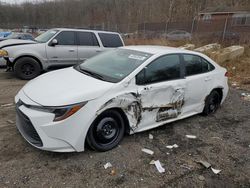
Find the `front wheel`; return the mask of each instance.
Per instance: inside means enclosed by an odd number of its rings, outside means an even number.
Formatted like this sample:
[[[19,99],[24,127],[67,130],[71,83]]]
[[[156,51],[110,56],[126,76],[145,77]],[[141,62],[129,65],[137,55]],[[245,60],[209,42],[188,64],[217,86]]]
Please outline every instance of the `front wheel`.
[[[216,91],[214,91],[216,90],[212,91],[206,99],[205,101],[205,105],[202,113],[203,115],[207,115],[215,113],[219,107],[220,106],[221,98],[220,94]]]
[[[17,60],[14,65],[14,71],[17,76],[18,77],[24,80],[28,80],[32,79],[36,77],[40,74],[41,70],[41,68],[39,64],[35,59],[28,57],[24,57]]]
[[[90,127],[87,136],[87,142],[90,147],[95,150],[100,151],[107,151],[115,147],[119,144],[123,137],[125,132],[125,127],[123,119],[119,112],[118,112],[114,110],[108,110],[100,115],[93,123]]]

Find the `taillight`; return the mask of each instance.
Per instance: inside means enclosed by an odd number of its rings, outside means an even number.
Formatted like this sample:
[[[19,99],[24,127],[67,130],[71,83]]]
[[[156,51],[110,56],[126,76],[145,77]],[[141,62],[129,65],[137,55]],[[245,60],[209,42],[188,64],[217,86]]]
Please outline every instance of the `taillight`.
[[[225,77],[229,77],[229,73],[227,71],[225,74]]]

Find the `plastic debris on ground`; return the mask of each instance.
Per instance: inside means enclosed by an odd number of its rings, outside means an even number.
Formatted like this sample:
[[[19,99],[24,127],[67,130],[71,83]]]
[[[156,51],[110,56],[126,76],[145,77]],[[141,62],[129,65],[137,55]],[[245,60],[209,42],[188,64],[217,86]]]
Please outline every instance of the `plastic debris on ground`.
[[[198,137],[194,135],[186,135],[187,138],[192,139],[196,139]]]
[[[105,169],[113,167],[111,166],[113,165],[109,162],[105,164],[104,167]]]
[[[141,151],[150,155],[153,155],[155,153],[153,151],[149,149],[143,148]]]
[[[152,162],[151,160],[149,164],[155,164],[155,160],[152,160]]]
[[[201,164],[205,167],[207,168],[211,167],[211,164],[206,161],[205,161],[199,160],[201,161],[196,161]]]
[[[167,145],[166,148],[171,149],[180,147],[176,144],[172,145]]]
[[[1,107],[9,107],[15,105],[13,103],[10,103],[6,104],[2,104]]]
[[[212,170],[214,174],[217,174],[221,172],[221,170],[215,169],[211,167],[211,171]]]
[[[158,160],[154,162],[155,165],[158,171],[158,172],[163,173],[165,172],[165,170],[162,166],[159,160]]]
[[[7,120],[8,123],[13,124],[14,124],[14,121],[10,120]]]
[[[149,134],[149,139],[152,140],[153,139],[153,135],[151,134]]]
[[[190,170],[192,170],[193,166],[187,165],[188,164],[184,164],[180,166],[180,167]]]

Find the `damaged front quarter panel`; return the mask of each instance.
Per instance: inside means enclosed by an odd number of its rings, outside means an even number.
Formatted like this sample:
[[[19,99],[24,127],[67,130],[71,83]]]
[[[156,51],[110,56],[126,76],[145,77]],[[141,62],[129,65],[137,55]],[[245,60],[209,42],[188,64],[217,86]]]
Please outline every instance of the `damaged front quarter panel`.
[[[132,130],[136,129],[141,119],[141,117],[142,109],[139,95],[135,93],[126,93],[128,94],[124,94],[111,99],[104,104],[97,113],[98,116],[101,112],[102,112],[108,109],[115,108],[119,108],[123,110],[123,111],[126,115],[130,124],[130,126]]]

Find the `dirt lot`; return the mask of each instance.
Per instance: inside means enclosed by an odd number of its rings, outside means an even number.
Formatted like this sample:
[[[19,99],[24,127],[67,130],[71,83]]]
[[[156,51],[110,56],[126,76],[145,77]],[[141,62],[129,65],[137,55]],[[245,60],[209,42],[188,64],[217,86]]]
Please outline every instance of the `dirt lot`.
[[[204,117],[199,115],[149,131],[130,136],[126,136],[119,147],[108,152],[100,153],[87,149],[87,151],[80,153],[53,153],[38,150],[28,144],[20,135],[15,127],[15,114],[13,106],[7,107],[0,107],[0,187],[250,187],[250,102],[245,101],[240,98],[241,90],[231,89],[228,97],[223,105],[216,114],[208,117]],[[13,102],[13,98],[17,92],[26,82],[18,80],[9,73],[5,73],[4,70],[0,70],[0,105]],[[213,168],[222,170],[219,174],[215,175],[212,171],[195,162],[198,160],[205,160],[212,164]],[[149,164],[152,159],[159,160],[167,171],[161,175],[154,165]],[[152,150],[156,153],[151,156],[140,151],[144,147]],[[167,149],[165,145],[172,145],[177,143],[180,147],[173,149]],[[111,162],[113,167],[105,170],[103,166],[106,162]],[[189,139],[184,136],[187,134],[197,135],[197,139]],[[154,136],[153,140],[149,140],[149,133]]]

